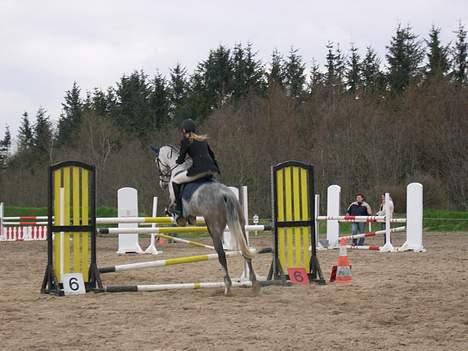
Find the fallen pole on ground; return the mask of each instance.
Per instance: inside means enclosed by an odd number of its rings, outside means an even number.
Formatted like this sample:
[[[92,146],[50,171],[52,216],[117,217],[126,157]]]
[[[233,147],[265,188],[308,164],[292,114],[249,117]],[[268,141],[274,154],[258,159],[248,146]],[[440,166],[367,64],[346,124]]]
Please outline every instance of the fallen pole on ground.
[[[192,263],[218,259],[218,254],[209,254],[205,255],[201,255],[182,257],[170,259],[126,264],[119,265],[99,268],[99,273],[104,273],[119,272],[131,270],[159,267],[188,263]],[[226,257],[240,256],[243,254],[239,251],[229,251],[225,253]],[[271,248],[262,248],[264,249],[255,250],[255,254],[260,254],[269,253],[273,252]]]
[[[160,291],[178,289],[191,289],[214,288],[225,288],[225,282],[197,282],[195,283],[179,283],[167,284],[145,285],[123,286],[107,286],[102,288],[101,292],[108,292],[112,293],[117,292],[131,292]],[[232,287],[251,287],[252,285],[251,281],[238,282],[234,281],[232,283]]]

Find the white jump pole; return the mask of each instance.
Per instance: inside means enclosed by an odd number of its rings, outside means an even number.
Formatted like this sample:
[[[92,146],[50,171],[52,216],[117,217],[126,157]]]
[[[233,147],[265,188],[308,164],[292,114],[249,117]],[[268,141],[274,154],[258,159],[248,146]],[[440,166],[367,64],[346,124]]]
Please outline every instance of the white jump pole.
[[[62,232],[60,232],[60,272],[61,276],[59,280],[59,281],[63,281],[64,273],[64,250],[65,234],[62,230]],[[59,219],[60,226],[64,226],[64,220],[65,206],[64,202],[65,198],[65,190],[62,186],[59,191],[60,205],[60,221]]]
[[[244,216],[245,220],[245,225],[249,225],[249,219],[248,198],[248,191],[247,186],[242,186],[241,189],[242,194],[242,198],[241,202]],[[250,271],[248,266],[246,262],[244,260],[243,270],[240,276],[240,281],[248,281],[250,276]],[[245,231],[246,235],[247,246],[249,246],[249,231]]]
[[[419,183],[410,183],[407,187],[407,241],[401,246],[400,251],[407,251],[411,250],[415,252],[425,252],[422,241],[423,229],[423,186]]]
[[[136,189],[128,187],[125,187],[118,190],[117,195],[118,201],[118,217],[138,217],[138,194]],[[117,255],[118,254],[137,253],[139,254],[144,253],[139,244],[139,235],[128,233],[126,234],[119,234]],[[139,224],[135,223],[118,223],[119,228],[137,228]]]
[[[155,235],[153,232],[151,235],[150,244],[146,250],[145,251],[146,254],[158,255],[158,254],[162,253],[162,251],[158,251],[156,246],[155,243]],[[158,198],[155,196],[153,199],[152,213],[152,217],[156,217],[157,215]],[[151,225],[152,228],[156,228],[156,222]]]
[[[392,214],[390,212],[390,195],[389,193],[385,193],[385,202],[384,206],[385,210],[385,235],[386,241],[385,246],[381,247],[380,252],[395,252],[396,250],[391,243],[391,230],[390,226]]]
[[[322,250],[325,249],[321,243],[320,244],[319,235],[319,221],[317,220],[320,215],[320,196],[319,194],[315,194],[314,200],[315,210],[315,234],[316,246],[318,250]]]
[[[341,187],[338,185],[330,185],[327,190],[327,216],[340,216],[340,199]],[[327,220],[327,233],[328,247],[331,248],[338,247],[339,229],[339,222],[336,220]]]
[[[3,225],[4,210],[4,206],[2,201],[0,204],[0,241],[2,241],[6,239],[5,237]]]

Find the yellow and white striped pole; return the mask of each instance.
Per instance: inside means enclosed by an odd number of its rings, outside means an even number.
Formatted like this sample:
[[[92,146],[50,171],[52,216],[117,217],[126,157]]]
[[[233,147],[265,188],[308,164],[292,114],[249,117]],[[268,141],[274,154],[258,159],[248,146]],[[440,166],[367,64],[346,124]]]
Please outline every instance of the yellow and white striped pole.
[[[123,271],[142,269],[150,268],[167,266],[179,264],[192,263],[218,259],[218,254],[209,254],[205,255],[201,255],[182,257],[170,259],[126,264],[99,268],[100,273],[122,272]],[[229,251],[225,253],[226,257],[242,256],[241,251]],[[255,254],[260,254],[272,252],[272,248],[263,248],[265,249],[255,250]]]
[[[214,288],[225,288],[225,282],[197,282],[195,283],[180,283],[168,284],[146,285],[122,286],[108,286],[103,288],[103,292],[127,292],[160,291],[178,289],[191,289]],[[246,281],[242,282],[232,281],[232,287],[251,287],[252,285],[251,281]]]
[[[174,218],[165,216],[166,217],[108,217],[96,218],[96,224],[108,224],[129,223],[138,223],[140,224],[144,223],[167,224],[175,224]],[[204,217],[196,217],[197,224],[204,224]]]
[[[140,227],[138,228],[103,228],[99,229],[99,234],[118,234],[123,232],[131,234],[134,233],[145,234],[149,234],[153,233],[157,234],[161,233],[165,234],[176,233],[207,233],[207,226],[186,226],[184,227],[167,227],[145,228]],[[262,231],[271,230],[271,226],[259,225],[246,225],[245,228],[246,231]]]

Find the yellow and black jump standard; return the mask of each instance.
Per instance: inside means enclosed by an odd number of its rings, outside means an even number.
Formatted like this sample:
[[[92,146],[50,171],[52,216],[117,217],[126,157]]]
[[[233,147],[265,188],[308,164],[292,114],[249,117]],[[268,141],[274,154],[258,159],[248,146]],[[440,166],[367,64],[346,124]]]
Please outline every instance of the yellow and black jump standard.
[[[289,280],[288,268],[305,270],[310,282],[325,284],[325,282],[316,253],[316,244],[314,208],[314,175],[313,166],[295,161],[288,161],[272,167],[272,215],[274,227],[273,234],[274,251],[272,264],[267,280],[280,280],[285,281]]]
[[[42,293],[52,293],[63,296],[64,290],[64,277],[71,274],[82,276],[85,291],[98,289],[102,287],[96,260],[96,175],[94,166],[75,161],[65,161],[49,167],[48,202],[48,256],[47,265],[41,290]]]

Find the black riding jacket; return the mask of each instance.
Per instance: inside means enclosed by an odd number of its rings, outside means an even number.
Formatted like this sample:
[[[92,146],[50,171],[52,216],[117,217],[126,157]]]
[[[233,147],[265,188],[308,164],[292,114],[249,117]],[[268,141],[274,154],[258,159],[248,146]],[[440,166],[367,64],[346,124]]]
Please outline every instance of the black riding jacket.
[[[180,155],[176,161],[178,165],[184,163],[187,154],[191,157],[192,161],[192,166],[188,170],[187,175],[192,176],[207,172],[221,173],[220,171],[214,154],[209,145],[206,141],[197,141],[195,140],[191,141],[187,138],[181,139],[180,150]]]

